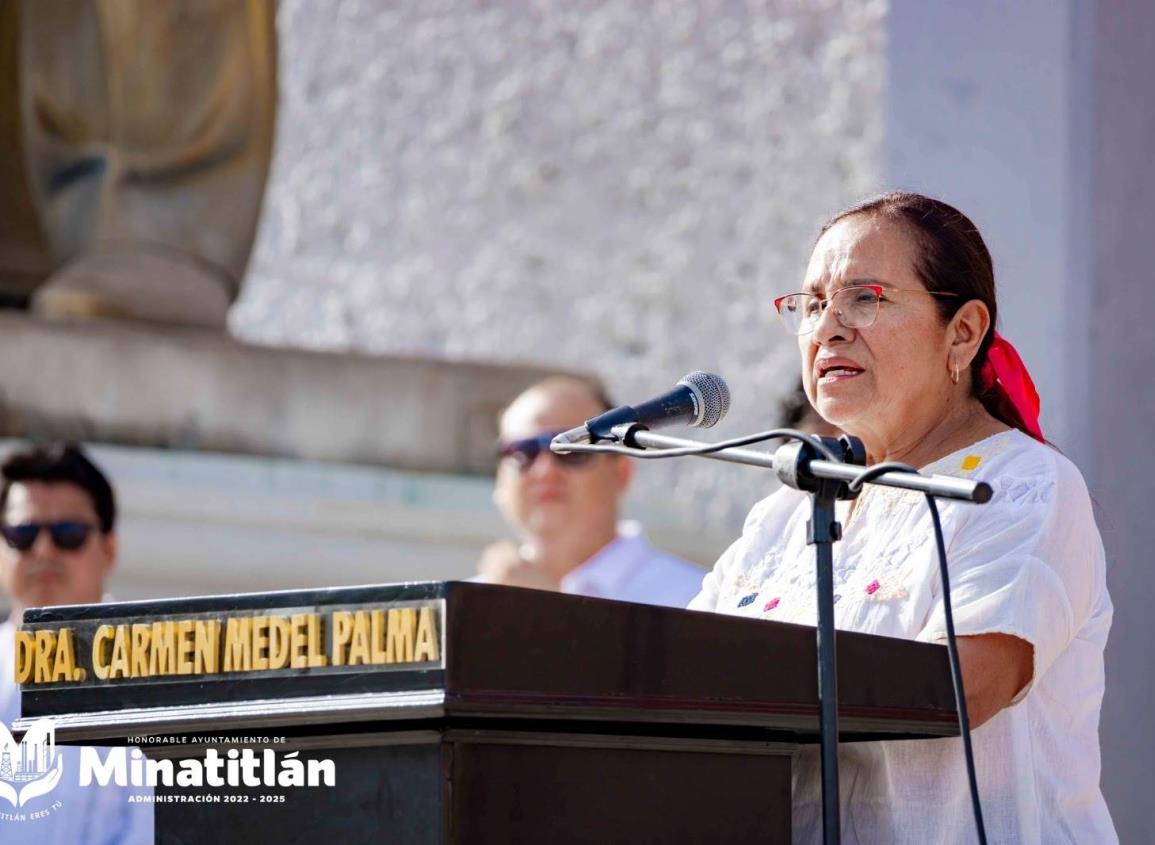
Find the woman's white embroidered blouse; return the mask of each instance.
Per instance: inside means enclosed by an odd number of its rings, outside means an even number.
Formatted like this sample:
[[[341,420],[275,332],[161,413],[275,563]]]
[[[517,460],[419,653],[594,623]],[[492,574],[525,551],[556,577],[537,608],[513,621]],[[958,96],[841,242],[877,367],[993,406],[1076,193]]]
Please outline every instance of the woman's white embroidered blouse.
[[[1113,612],[1105,583],[1104,552],[1080,471],[1059,453],[1015,430],[988,437],[923,469],[985,480],[995,488],[991,502],[982,506],[940,500],[956,630],[959,636],[998,632],[1022,638],[1034,646],[1034,677],[1012,704],[973,732],[977,774],[989,841],[1003,843],[1109,843],[1118,841],[1100,789],[1099,714],[1104,688],[1103,652]],[[835,611],[837,628],[932,642],[945,640],[938,565],[929,513],[922,495],[872,486],[850,512],[849,503],[838,503],[844,538],[834,546]],[[843,842],[886,845],[974,842],[974,829],[960,738],[842,744],[840,754]],[[690,608],[810,625],[816,624],[814,551],[804,543],[810,501],[805,494],[785,487],[753,507],[741,536],[718,561]],[[796,754],[794,839],[806,843],[821,842],[820,765],[817,746]]]

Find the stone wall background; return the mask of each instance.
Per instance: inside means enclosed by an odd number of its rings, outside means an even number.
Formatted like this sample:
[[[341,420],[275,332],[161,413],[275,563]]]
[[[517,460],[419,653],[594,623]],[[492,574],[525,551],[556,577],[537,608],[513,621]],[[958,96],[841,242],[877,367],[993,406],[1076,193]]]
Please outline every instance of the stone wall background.
[[[777,402],[797,378],[795,343],[777,326],[769,299],[797,288],[816,228],[829,213],[881,184],[886,2],[862,0],[773,0],[769,2],[592,0],[531,3],[412,0],[408,2],[283,0],[279,11],[281,104],[275,161],[257,246],[242,298],[231,314],[231,330],[245,341],[307,348],[542,364],[597,372],[620,401],[639,401],[665,389],[691,368],[717,371],[730,383],[735,401],[717,436],[750,432],[777,424]],[[765,474],[710,461],[643,465],[634,495],[662,500],[722,538],[736,530],[750,504],[775,485]]]

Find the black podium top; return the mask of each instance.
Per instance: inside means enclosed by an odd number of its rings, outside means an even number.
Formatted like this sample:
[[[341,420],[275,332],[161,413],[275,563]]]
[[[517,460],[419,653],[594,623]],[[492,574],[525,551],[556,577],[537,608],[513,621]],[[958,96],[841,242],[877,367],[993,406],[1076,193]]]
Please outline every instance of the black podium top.
[[[468,725],[514,719],[596,723],[599,732],[612,731],[614,723],[721,732],[743,730],[793,742],[818,741],[815,631],[810,627],[513,588],[458,582],[429,582],[32,609],[26,612],[17,647],[18,677],[23,673],[23,720],[52,716],[60,741],[122,741],[126,736],[277,727],[319,732],[348,730],[359,725]],[[958,727],[945,647],[848,632],[837,635],[841,731],[843,740],[953,736]]]

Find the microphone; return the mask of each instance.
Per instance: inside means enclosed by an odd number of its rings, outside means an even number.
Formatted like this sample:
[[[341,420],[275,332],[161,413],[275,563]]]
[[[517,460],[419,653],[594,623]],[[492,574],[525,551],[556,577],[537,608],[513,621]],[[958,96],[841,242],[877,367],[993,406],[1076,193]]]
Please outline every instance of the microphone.
[[[588,420],[582,425],[557,435],[553,440],[553,444],[587,443],[610,438],[613,427],[624,424],[638,424],[650,429],[679,424],[707,428],[716,425],[729,410],[730,394],[727,384],[720,376],[696,370],[683,377],[674,388],[655,398],[635,406],[620,406]]]

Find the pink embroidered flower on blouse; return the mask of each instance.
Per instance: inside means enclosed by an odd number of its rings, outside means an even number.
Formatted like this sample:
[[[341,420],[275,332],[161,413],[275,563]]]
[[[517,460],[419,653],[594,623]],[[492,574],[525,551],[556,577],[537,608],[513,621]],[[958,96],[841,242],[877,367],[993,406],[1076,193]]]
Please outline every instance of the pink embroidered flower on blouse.
[[[866,586],[866,592],[868,595],[872,595],[880,589],[880,582],[876,579]]]
[[[763,612],[767,612],[775,609],[778,605],[780,600],[779,597],[775,597],[766,603],[763,608]]]

